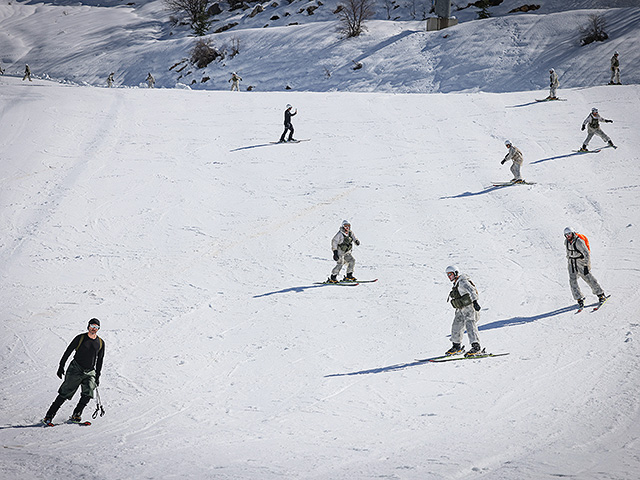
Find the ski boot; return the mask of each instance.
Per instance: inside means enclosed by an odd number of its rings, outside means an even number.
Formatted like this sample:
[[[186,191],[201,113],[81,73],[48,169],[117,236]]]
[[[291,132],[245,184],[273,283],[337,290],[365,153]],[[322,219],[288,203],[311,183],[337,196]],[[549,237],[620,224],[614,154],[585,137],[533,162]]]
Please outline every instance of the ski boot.
[[[331,275],[326,282],[327,283],[333,283],[331,284],[339,283],[336,275]]]
[[[345,277],[344,277],[342,281],[345,282],[356,282],[357,279],[353,276],[353,273],[347,273]]]
[[[584,299],[578,299],[577,301],[579,308],[584,308]]]
[[[599,295],[598,296],[598,300],[600,304],[604,303],[607,299],[607,296],[603,293]]]
[[[588,152],[588,150],[586,146],[587,145],[582,145],[582,147],[577,151],[582,152]]]
[[[45,416],[41,423],[43,423],[45,427],[51,426],[55,425],[53,423],[53,419],[54,418]]]
[[[471,357],[483,353],[479,343],[475,342],[472,345],[471,349],[467,352],[465,353],[465,357]]]
[[[608,142],[608,144],[609,146],[615,149],[617,148],[617,145],[616,147],[610,139]]]
[[[74,413],[69,419],[70,422],[73,423],[80,423],[82,422],[81,415],[76,413]]]
[[[445,353],[446,356],[450,356],[460,354],[464,352],[464,346],[458,343],[453,343],[452,347],[447,351]]]
[[[518,179],[513,182],[513,183],[517,184],[521,184],[525,183],[524,179]]]

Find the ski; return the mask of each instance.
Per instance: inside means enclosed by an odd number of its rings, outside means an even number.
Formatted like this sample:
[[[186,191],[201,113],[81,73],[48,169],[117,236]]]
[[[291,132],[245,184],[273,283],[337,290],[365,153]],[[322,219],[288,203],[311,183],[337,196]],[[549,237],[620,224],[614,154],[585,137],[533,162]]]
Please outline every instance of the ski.
[[[602,148],[606,148],[604,147],[598,149],[592,150],[585,150],[587,151],[579,150],[572,150],[572,152],[579,153],[599,153],[602,149]]]
[[[486,358],[491,357],[495,357],[509,355],[509,353],[500,353],[496,354],[490,353],[480,353],[480,354],[469,356],[455,356],[447,358],[431,360],[430,361],[434,363],[439,363],[452,361],[463,360],[469,360]]]
[[[559,98],[555,97],[557,98],[550,98],[540,99],[536,99],[536,102],[540,102],[555,101],[566,101],[568,100],[563,98]]]
[[[269,142],[272,144],[292,144],[309,141],[312,139],[301,139],[299,140],[294,140],[282,142],[280,141]]]
[[[326,285],[345,286],[356,286],[360,283],[354,282],[339,282],[335,283],[326,281],[322,282],[314,282],[314,285]]]
[[[88,421],[82,422],[76,422],[69,420],[65,422],[62,422],[68,424],[75,424],[81,426],[90,426],[92,423]],[[62,423],[59,423],[46,422],[42,420],[43,427],[46,428],[58,426],[62,424]]]
[[[584,310],[584,305],[583,307],[579,307],[577,311],[576,310],[575,314],[579,314],[580,313]]]
[[[608,299],[611,295],[609,295],[605,297],[604,301],[599,302],[592,310],[592,312],[594,312],[600,309],[602,305],[604,305]]]
[[[356,280],[355,282],[351,282],[344,280],[340,281],[340,283],[373,283],[378,281],[377,277],[376,279],[370,280]]]
[[[439,356],[427,358],[419,359],[415,359],[416,362],[424,363],[425,362],[432,362],[441,361],[445,359],[452,359],[455,357],[460,356],[464,354],[464,352],[453,355],[447,355],[447,354]]]
[[[493,181],[492,186],[497,187],[507,186],[516,185],[534,185],[537,183],[535,182],[531,182],[523,181],[521,182],[494,182]]]

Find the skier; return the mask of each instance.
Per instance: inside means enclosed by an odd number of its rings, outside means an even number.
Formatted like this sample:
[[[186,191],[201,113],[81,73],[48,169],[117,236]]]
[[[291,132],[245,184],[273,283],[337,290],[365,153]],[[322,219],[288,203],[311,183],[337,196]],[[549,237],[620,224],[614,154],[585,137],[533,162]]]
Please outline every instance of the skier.
[[[31,76],[31,72],[30,68],[27,63],[25,66],[25,72],[22,80],[29,79],[27,80],[32,81]]]
[[[550,93],[548,99],[553,100],[557,100],[556,92],[559,85],[559,81],[558,76],[554,69],[552,67],[549,71],[550,75]]]
[[[477,323],[479,319],[479,312],[481,308],[478,302],[478,293],[474,284],[465,274],[461,274],[456,266],[447,266],[446,273],[453,286],[448,298],[455,309],[455,314],[451,332],[452,347],[444,355],[454,355],[464,352],[464,348],[461,344],[465,327],[471,344],[471,349],[464,355],[468,357],[473,356],[481,353]]]
[[[620,79],[619,60],[618,56],[619,56],[617,50],[611,58],[611,76],[610,80],[609,85],[621,85]]]
[[[148,88],[154,88],[155,82],[155,80],[151,73],[148,73],[148,77],[146,79],[147,85],[148,83]]]
[[[568,261],[569,282],[573,297],[577,302],[580,308],[584,308],[584,298],[577,282],[578,277],[583,279],[591,288],[594,295],[597,295],[600,303],[604,303],[606,296],[603,290],[591,272],[590,250],[584,236],[577,233],[570,227],[566,227],[564,230],[566,253],[566,257]]]
[[[285,129],[281,136],[279,142],[281,143],[285,142],[285,137],[288,131],[289,133],[289,137],[287,141],[297,141],[293,137],[294,130],[293,126],[291,122],[291,117],[297,115],[297,109],[292,114],[292,105],[286,104],[286,109],[284,113],[284,123]]]
[[[233,72],[231,77],[228,81],[232,83],[231,90],[231,91],[235,91],[233,90],[239,91],[239,82],[243,80],[242,79],[236,72]]]
[[[114,81],[114,72],[111,72],[108,77],[107,80],[107,84],[110,89],[113,85]]]
[[[505,140],[505,146],[509,151],[501,162],[502,166],[507,160],[512,160],[512,165],[510,169],[514,177],[510,182],[517,183],[524,183],[524,180],[522,179],[520,170],[523,163],[523,156],[521,151],[517,147],[513,146],[509,140]]]
[[[598,114],[598,109],[593,107],[590,114],[583,122],[581,130],[585,131],[585,125],[587,128],[588,134],[579,151],[584,152],[588,151],[587,147],[594,134],[599,136],[613,148],[617,148],[612,141],[600,128],[600,121],[607,123],[613,123],[613,120],[605,119]]]
[[[57,376],[62,379],[64,374],[64,380],[58,391],[58,395],[47,412],[43,420],[44,424],[50,425],[58,410],[66,400],[71,400],[79,387],[81,387],[81,397],[70,418],[71,422],[81,422],[82,411],[93,397],[94,390],[99,384],[99,380],[103,363],[105,346],[104,342],[97,334],[100,327],[100,321],[93,317],[88,324],[88,332],[77,335],[71,342],[65,351],[60,361]],[[75,354],[65,374],[65,365],[68,358],[75,349]]]
[[[359,246],[360,242],[351,230],[351,225],[347,220],[343,220],[342,224],[338,232],[332,239],[331,246],[333,253],[333,259],[337,262],[335,267],[332,269],[331,274],[327,282],[330,283],[338,283],[337,276],[346,262],[347,270],[346,275],[342,281],[355,282],[356,278],[352,275],[356,261],[351,252],[353,243]]]
[[[3,75],[5,73],[3,69],[2,70],[2,66],[0,63],[0,75]]]

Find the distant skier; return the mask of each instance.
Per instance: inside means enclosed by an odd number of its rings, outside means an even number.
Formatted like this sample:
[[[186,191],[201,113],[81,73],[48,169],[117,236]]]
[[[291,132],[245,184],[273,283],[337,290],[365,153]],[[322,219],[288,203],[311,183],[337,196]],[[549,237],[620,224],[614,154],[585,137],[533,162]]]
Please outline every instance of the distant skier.
[[[464,355],[468,357],[476,355],[481,353],[477,323],[479,319],[479,311],[482,309],[478,303],[478,293],[476,287],[466,274],[461,274],[456,266],[447,266],[446,273],[453,286],[448,298],[455,309],[455,314],[452,327],[451,334],[452,347],[444,355],[453,355],[461,353],[465,350],[462,344],[463,334],[466,329],[471,345],[471,349]]]
[[[509,140],[505,140],[505,146],[509,151],[501,162],[502,165],[509,160],[513,162],[510,169],[514,177],[510,182],[517,183],[523,183],[524,181],[521,175],[521,167],[523,163],[523,156],[521,151],[517,147],[513,146]]]
[[[148,77],[146,79],[147,85],[148,83],[148,88],[154,88],[155,84],[155,80],[151,73],[148,73]]]
[[[611,58],[611,76],[610,80],[609,85],[621,85],[620,77],[619,60],[619,55],[617,50]]]
[[[609,120],[602,117],[598,114],[598,109],[594,107],[588,117],[583,122],[581,129],[584,131],[587,127],[588,134],[579,151],[584,152],[588,151],[587,147],[594,134],[599,136],[613,148],[617,148],[612,141],[600,128],[600,122],[609,123],[613,123],[613,120]]]
[[[559,86],[559,81],[558,76],[554,69],[552,67],[549,71],[550,75],[550,93],[548,99],[553,100],[557,100],[557,96],[556,95],[557,89]]]
[[[29,79],[27,80],[32,81],[31,76],[31,72],[30,68],[28,64],[26,64],[25,67],[25,72],[23,77],[22,80]]]
[[[108,77],[107,80],[107,84],[110,89],[113,85],[114,81],[114,72],[111,72]]]
[[[232,83],[231,90],[232,91],[239,91],[239,82],[243,80],[242,79],[237,73],[233,72],[231,77],[228,81]]]
[[[569,227],[564,228],[566,255],[568,261],[569,281],[572,294],[581,309],[584,307],[584,298],[577,282],[578,278],[582,278],[590,287],[594,295],[597,295],[600,303],[602,303],[606,300],[606,296],[603,290],[591,272],[590,249],[584,235],[579,234]]]
[[[71,422],[80,422],[83,410],[93,397],[94,391],[99,384],[99,380],[103,363],[105,347],[103,340],[97,336],[101,321],[93,317],[87,326],[88,332],[77,335],[71,342],[65,351],[61,359],[57,374],[58,378],[65,378],[58,391],[58,395],[44,417],[43,423],[50,424],[61,406],[67,400],[71,400],[79,387],[81,387],[81,397],[70,418]],[[75,349],[75,354],[65,374],[65,363]]]
[[[0,63],[0,75],[4,75],[5,71],[2,69],[2,65]]]
[[[286,141],[297,141],[293,137],[294,130],[293,126],[291,122],[291,117],[297,115],[297,109],[292,113],[292,105],[286,104],[286,109],[284,113],[284,125],[285,129],[280,138],[279,142],[285,142],[285,137],[288,131],[290,135]]]
[[[330,283],[338,283],[337,276],[345,263],[347,264],[346,275],[342,281],[355,282],[356,280],[353,273],[356,261],[351,253],[354,242],[359,247],[360,242],[351,230],[351,224],[346,220],[344,220],[338,232],[332,239],[331,246],[333,253],[333,259],[337,262],[335,267],[332,269],[331,274],[327,282]]]

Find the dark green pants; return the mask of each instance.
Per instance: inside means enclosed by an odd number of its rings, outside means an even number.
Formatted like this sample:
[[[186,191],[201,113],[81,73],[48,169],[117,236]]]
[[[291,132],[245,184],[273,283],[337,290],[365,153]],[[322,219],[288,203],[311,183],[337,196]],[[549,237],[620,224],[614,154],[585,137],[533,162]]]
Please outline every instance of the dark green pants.
[[[81,395],[89,398],[93,398],[96,386],[95,381],[95,370],[84,370],[79,366],[75,360],[72,360],[66,372],[64,380],[58,391],[59,395],[67,400],[71,400],[79,387],[81,387]]]

